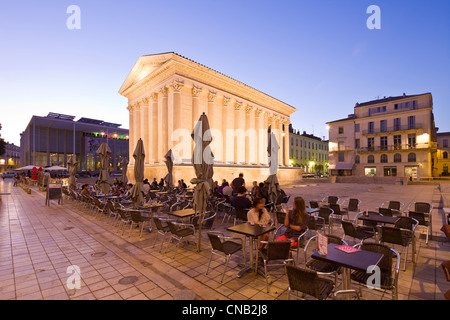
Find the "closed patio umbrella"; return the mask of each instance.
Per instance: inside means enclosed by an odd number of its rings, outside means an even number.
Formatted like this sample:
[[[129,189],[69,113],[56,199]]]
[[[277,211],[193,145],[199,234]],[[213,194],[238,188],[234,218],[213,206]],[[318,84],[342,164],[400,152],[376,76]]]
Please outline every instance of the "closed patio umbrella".
[[[204,112],[200,117],[194,128],[194,130],[191,136],[195,144],[193,158],[192,160],[196,177],[196,178],[191,179],[191,183],[195,184],[194,191],[194,196],[193,200],[194,204],[194,210],[201,215],[198,220],[199,227],[198,250],[199,252],[201,249],[201,229],[202,223],[207,206],[209,196],[213,186],[213,165],[214,157],[209,146],[212,140],[208,118]]]
[[[275,206],[278,197],[281,191],[279,186],[279,182],[277,177],[278,165],[278,151],[280,148],[276,136],[272,131],[269,125],[268,132],[268,148],[267,148],[269,159],[269,176],[265,182],[269,183],[269,191],[268,189],[269,198],[274,205]]]
[[[100,172],[99,177],[97,182],[97,186],[99,187],[103,194],[108,194],[110,190],[109,175],[109,159],[111,154],[111,150],[107,144],[106,143],[102,143],[97,151],[97,153],[100,157]]]
[[[142,139],[139,139],[136,146],[133,156],[135,160],[134,169],[135,183],[131,191],[131,199],[135,208],[139,207],[143,202],[144,198],[143,197],[143,191],[144,169],[145,151]]]
[[[120,180],[124,185],[125,187],[128,183],[128,179],[127,175],[128,165],[129,164],[128,159],[124,158],[121,163],[122,169],[122,175]]]
[[[168,174],[164,177],[164,181],[166,182],[166,186],[167,185],[169,190],[173,189],[173,173],[172,175],[173,167],[173,155],[172,150],[169,150],[164,157],[165,158],[165,162],[168,170]]]
[[[72,190],[76,188],[76,179],[75,175],[76,173],[76,169],[77,161],[76,161],[74,156],[72,156],[67,163],[68,168],[69,172],[69,190]]]

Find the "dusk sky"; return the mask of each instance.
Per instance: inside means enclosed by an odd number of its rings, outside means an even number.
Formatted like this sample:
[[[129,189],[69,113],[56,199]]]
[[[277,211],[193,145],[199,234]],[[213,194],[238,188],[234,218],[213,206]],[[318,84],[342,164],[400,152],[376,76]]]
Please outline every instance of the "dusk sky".
[[[343,118],[353,112],[354,103],[373,100],[379,97],[432,92],[436,125],[442,131],[450,131],[450,0],[418,1],[345,0],[277,1],[247,0],[233,1],[105,1],[93,0],[23,1],[1,1],[0,8],[0,123],[4,126],[0,133],[5,140],[19,145],[20,135],[33,115],[46,116],[49,111],[119,123],[128,128],[127,100],[117,92],[140,55],[172,51],[234,78],[297,108],[291,118],[294,128],[328,138],[325,122]],[[368,30],[366,22],[370,15],[365,12],[371,4],[381,8],[381,30]],[[66,11],[70,5],[77,5],[81,10],[81,30],[68,30],[66,22],[70,15]]]

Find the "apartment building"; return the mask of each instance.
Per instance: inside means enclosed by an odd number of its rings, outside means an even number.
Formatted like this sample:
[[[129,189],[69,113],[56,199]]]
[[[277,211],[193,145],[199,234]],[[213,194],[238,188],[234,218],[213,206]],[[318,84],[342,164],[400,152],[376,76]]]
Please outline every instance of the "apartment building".
[[[433,174],[435,176],[450,176],[449,170],[450,162],[450,132],[444,132],[442,133],[437,133],[438,151],[437,149],[436,163]]]
[[[311,134],[307,134],[304,130],[303,133],[292,128],[292,124],[289,127],[289,133],[290,165],[294,167],[300,167],[303,169],[303,173],[321,173],[328,172],[329,160],[328,141],[320,138]]]
[[[432,93],[409,95],[390,97],[362,103],[356,103],[353,114],[344,119],[328,122],[330,142],[330,174],[339,176],[346,175],[373,177],[404,177],[413,180],[432,176],[437,154],[437,136],[434,122]]]

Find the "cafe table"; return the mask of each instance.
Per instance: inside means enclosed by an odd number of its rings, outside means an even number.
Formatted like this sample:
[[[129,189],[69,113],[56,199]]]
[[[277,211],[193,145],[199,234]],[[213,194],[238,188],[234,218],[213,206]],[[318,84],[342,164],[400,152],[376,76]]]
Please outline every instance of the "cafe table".
[[[176,217],[180,219],[187,218],[195,215],[195,210],[193,209],[182,209],[184,210],[180,210],[169,212],[168,213],[168,214]]]
[[[320,208],[306,208],[306,212],[309,214],[311,214],[319,212]]]
[[[337,265],[342,267],[342,290],[351,290],[351,270],[367,272],[370,267],[378,265],[383,257],[383,254],[360,249],[356,252],[348,253],[336,248],[339,244],[328,243],[328,255],[323,255],[319,254],[319,250],[312,255],[312,258],[325,262]]]
[[[245,236],[249,239],[249,244],[250,250],[249,248],[250,258],[250,265],[245,267],[239,272],[237,277],[240,278],[247,272],[253,269],[254,260],[253,245],[253,240],[258,238],[258,237],[267,233],[271,232],[276,229],[274,226],[261,226],[247,222],[242,224],[237,225],[227,228],[228,231],[235,233],[241,234]],[[256,274],[258,270],[257,267],[257,262],[256,260],[255,270]]]
[[[370,214],[366,216],[367,215],[363,214],[359,216],[358,219],[359,220],[382,224],[395,224],[399,219],[399,217],[384,216],[377,214]]]

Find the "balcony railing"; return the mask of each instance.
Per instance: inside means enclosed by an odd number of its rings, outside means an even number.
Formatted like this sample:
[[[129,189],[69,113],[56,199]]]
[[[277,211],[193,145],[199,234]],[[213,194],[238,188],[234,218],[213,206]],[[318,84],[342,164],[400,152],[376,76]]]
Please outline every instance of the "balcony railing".
[[[364,135],[379,134],[396,132],[403,131],[414,130],[418,130],[423,129],[423,125],[415,123],[417,124],[413,125],[404,125],[387,127],[382,129],[383,128],[375,128],[372,130],[368,129],[366,130],[362,130],[362,134]]]
[[[356,149],[357,153],[364,153],[379,152],[400,151],[405,151],[416,150],[427,149],[436,147],[435,143],[428,144],[430,143],[424,143],[420,144],[416,143],[417,144],[398,144],[382,146],[364,147]]]

